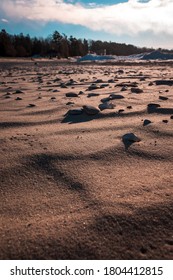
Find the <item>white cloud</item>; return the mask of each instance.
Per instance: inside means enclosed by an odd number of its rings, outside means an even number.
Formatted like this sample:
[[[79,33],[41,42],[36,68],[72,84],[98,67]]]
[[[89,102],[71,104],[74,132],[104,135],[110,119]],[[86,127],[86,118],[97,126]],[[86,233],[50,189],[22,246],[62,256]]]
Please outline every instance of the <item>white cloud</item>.
[[[50,21],[58,21],[62,23],[79,24],[96,31],[104,31],[111,34],[124,35],[136,36],[146,32],[153,33],[155,37],[166,33],[169,37],[173,35],[173,0],[152,0],[148,1],[144,0],[130,0],[127,2],[108,6],[110,5],[101,6],[91,5],[87,7],[78,3],[73,3],[73,1],[53,0],[1,0],[1,8],[3,14],[14,20],[20,21],[25,19],[33,21],[37,21],[42,23],[46,23]]]
[[[7,19],[1,18],[1,22],[8,23],[9,21]]]

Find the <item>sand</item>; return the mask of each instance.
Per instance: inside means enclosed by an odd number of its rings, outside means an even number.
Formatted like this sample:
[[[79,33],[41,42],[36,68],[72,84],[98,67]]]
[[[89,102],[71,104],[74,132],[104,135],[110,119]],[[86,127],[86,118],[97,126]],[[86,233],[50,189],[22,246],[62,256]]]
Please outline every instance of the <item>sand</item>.
[[[171,80],[173,74],[172,65],[168,63],[123,63],[118,65],[61,63],[57,61],[18,61],[1,61],[0,66],[0,219],[0,259],[142,259],[173,259],[173,123],[173,90],[171,85],[156,85],[156,80]],[[111,94],[120,95],[125,98],[109,100],[114,106],[93,115],[88,115],[82,111],[84,104],[98,108],[102,98],[107,98]],[[141,141],[125,143],[122,136],[131,132]],[[81,109],[80,115],[68,114],[68,110]],[[135,93],[131,89],[135,83],[142,93]],[[147,109],[150,103],[158,104],[154,110]],[[68,92],[77,93],[77,97],[65,97]],[[95,90],[89,87],[94,83]],[[144,120],[150,120],[144,124]]]

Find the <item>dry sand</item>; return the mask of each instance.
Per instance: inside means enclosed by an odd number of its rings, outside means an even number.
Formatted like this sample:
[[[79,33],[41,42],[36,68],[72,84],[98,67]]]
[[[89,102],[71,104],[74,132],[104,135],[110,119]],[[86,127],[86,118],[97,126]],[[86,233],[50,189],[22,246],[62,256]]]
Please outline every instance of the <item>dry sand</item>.
[[[60,64],[56,61],[40,62],[36,65],[33,61],[0,61],[0,70],[0,183],[0,259],[173,259],[173,118],[173,87],[166,85],[156,85],[155,80],[168,80],[173,78],[173,69],[171,64],[157,64],[153,63],[112,65],[85,64],[87,65]],[[101,98],[105,98],[114,93],[121,95],[125,98],[110,100],[116,108],[104,110],[95,115],[89,116],[84,113],[80,115],[65,115],[69,110],[80,108],[84,105],[91,105],[98,108]],[[122,142],[122,136],[127,133],[134,133],[142,141],[127,144]],[[130,92],[134,81],[143,92],[138,94]],[[155,103],[161,106],[153,110],[147,109],[148,103]],[[78,93],[78,97],[65,97],[68,92]],[[92,83],[96,84],[96,90],[87,90]],[[150,124],[143,126],[144,119],[151,120]],[[121,91],[123,83],[127,84],[126,91]],[[69,101],[75,104],[66,105]],[[98,95],[92,97],[93,92]],[[16,90],[23,91],[17,94]]]

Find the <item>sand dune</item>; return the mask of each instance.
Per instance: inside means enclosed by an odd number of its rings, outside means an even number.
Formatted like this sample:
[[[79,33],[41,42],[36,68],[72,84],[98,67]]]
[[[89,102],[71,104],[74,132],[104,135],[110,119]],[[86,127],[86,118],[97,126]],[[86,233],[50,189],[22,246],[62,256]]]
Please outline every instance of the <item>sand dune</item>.
[[[0,170],[0,259],[173,259],[173,253],[173,205],[172,201],[173,197],[173,103],[172,86],[156,80],[172,80],[172,68],[170,64],[138,63],[116,65],[78,64],[61,64],[56,61],[31,62],[23,61],[0,61],[0,147],[1,151]],[[123,135],[132,133],[139,138],[140,142],[130,141],[126,144],[123,140]],[[99,110],[99,105],[106,102],[113,104],[111,109]],[[77,93],[72,97],[67,97],[66,93]],[[130,90],[136,87],[142,91]],[[95,112],[90,106],[97,108]],[[124,97],[117,99],[117,95]],[[150,120],[144,125],[145,120]]]

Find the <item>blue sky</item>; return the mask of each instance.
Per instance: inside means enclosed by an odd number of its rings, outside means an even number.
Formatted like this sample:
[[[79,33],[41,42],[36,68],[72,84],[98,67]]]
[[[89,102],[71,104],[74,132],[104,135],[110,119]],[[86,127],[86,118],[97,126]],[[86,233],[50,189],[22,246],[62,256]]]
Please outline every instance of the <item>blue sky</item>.
[[[99,1],[95,0],[1,0],[0,13],[0,29],[4,29],[11,34],[15,34],[22,33],[31,35],[29,36],[46,37],[54,32],[57,29],[60,33],[64,33],[68,36],[72,35],[78,38],[95,39],[120,42],[139,46],[173,48],[173,0],[103,0]]]

